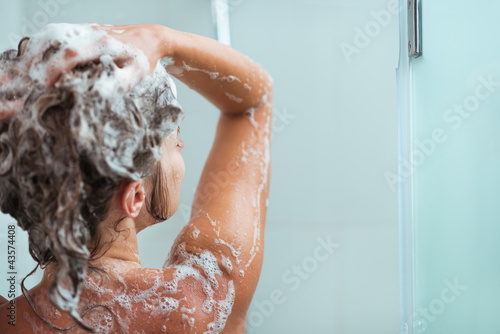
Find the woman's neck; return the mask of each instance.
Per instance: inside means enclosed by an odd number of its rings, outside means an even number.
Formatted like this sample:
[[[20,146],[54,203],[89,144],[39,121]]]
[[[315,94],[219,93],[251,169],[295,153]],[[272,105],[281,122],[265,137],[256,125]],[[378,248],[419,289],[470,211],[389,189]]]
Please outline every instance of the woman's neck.
[[[115,227],[106,226],[100,229],[101,237],[99,242],[102,246],[102,250],[98,252],[98,260],[114,260],[132,262],[141,265],[138,248],[136,227],[133,219],[129,218],[125,218]]]
[[[95,257],[97,259],[91,261],[92,266],[105,269],[113,265],[131,265],[135,267],[142,267],[139,256],[137,240],[137,235],[134,220],[127,218],[120,222],[116,229],[109,228],[106,232],[102,233],[99,243],[101,248]],[[57,271],[57,263],[51,263],[45,268],[41,284],[42,286],[47,287],[52,283]]]

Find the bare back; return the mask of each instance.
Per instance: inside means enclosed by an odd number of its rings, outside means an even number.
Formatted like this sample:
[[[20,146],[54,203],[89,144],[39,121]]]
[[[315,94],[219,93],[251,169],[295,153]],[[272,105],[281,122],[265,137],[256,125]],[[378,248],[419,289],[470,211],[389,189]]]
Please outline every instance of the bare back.
[[[86,323],[104,333],[219,333],[222,326],[229,333],[243,333],[243,323],[238,324],[238,320],[233,317],[228,321],[231,310],[231,300],[234,300],[234,291],[229,290],[221,282],[215,290],[209,282],[210,277],[205,277],[194,267],[183,265],[165,269],[145,269],[132,264],[117,263],[108,265],[109,280],[96,275],[90,275],[81,294],[78,310]],[[61,331],[53,329],[37,316],[24,297],[15,298],[15,327],[2,320],[2,333],[59,333]],[[65,314],[56,309],[48,300],[47,286],[41,284],[33,288],[30,292],[39,314],[52,325],[61,328],[73,327],[73,321]],[[9,313],[8,302],[1,306],[0,317],[6,320]],[[75,325],[69,333],[89,333]]]

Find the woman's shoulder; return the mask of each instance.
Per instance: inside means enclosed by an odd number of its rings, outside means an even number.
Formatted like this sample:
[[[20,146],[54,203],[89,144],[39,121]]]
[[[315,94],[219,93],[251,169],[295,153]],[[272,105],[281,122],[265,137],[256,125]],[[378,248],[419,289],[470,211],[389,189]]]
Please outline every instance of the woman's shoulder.
[[[158,269],[133,266],[116,266],[110,265],[105,275],[90,275],[86,281],[80,297],[79,312],[86,323],[104,333],[126,332],[130,333],[146,331],[152,333],[159,332],[178,333],[211,331],[218,334],[223,328],[233,333],[244,333],[236,328],[244,328],[244,318],[232,313],[235,295],[230,285],[221,280],[212,280],[216,276],[211,273],[198,270],[196,266],[178,265]],[[27,303],[26,298],[22,295],[15,299],[15,326],[5,326],[1,323],[2,333],[12,333],[37,331],[43,333],[56,333],[43,320],[39,318]],[[48,322],[58,327],[67,328],[73,323],[64,312],[59,312],[49,302],[47,289],[31,289],[31,293],[39,314]],[[7,321],[9,301],[2,303],[1,318]],[[76,328],[71,332],[84,333],[82,329]]]
[[[14,304],[14,300],[10,301],[1,295],[0,296],[0,313],[1,319],[0,328],[4,328],[6,329],[10,326],[14,326],[15,324],[15,311],[14,306],[10,306]],[[13,314],[9,317],[11,309]]]
[[[111,309],[125,311],[117,314],[119,323],[125,332],[133,332],[132,328],[127,327],[128,322],[133,323],[133,330],[149,328],[151,332],[184,333],[190,331],[197,332],[204,332],[213,328],[222,328],[226,327],[227,318],[231,312],[232,305],[234,301],[232,293],[221,281],[210,281],[210,274],[206,275],[194,266],[182,265],[177,265],[164,268],[135,268],[128,270],[112,284],[93,288],[110,297],[105,299],[114,301],[107,304]],[[213,333],[219,333],[216,329]]]
[[[146,315],[145,319],[159,331],[171,333],[200,332],[207,332],[219,333],[223,328],[232,333],[244,333],[244,315],[238,314],[239,307],[235,305],[236,295],[233,284],[217,273],[199,263],[188,265],[172,265],[161,269],[143,268],[137,268],[127,273],[128,297],[136,302],[132,308],[139,314]]]
[[[0,296],[0,306],[2,306],[8,302],[9,302],[9,300],[5,298],[1,295]]]
[[[26,317],[27,305],[26,300],[23,295],[22,295],[10,300],[0,295],[0,328],[2,328],[2,333],[6,334],[15,333],[26,333],[31,331],[31,325],[26,322]]]

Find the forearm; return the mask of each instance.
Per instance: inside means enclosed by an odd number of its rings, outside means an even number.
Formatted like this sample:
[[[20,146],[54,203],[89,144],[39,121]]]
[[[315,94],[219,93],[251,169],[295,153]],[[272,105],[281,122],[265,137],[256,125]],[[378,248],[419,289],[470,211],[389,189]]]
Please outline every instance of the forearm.
[[[166,56],[171,57],[174,63],[166,67],[169,73],[203,96],[223,112],[233,114],[239,114],[260,105],[265,98],[272,85],[272,80],[270,76],[260,65],[236,50],[213,39],[198,35],[167,28],[165,32],[168,43],[166,43]]]

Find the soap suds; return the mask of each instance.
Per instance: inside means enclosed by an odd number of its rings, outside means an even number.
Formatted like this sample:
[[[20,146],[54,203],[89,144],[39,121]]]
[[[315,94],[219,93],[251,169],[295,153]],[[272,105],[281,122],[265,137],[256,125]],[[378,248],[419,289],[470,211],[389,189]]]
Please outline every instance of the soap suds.
[[[222,258],[221,263],[223,267],[227,270],[228,274],[230,274],[232,270],[232,263],[229,258],[228,258],[223,255],[222,254]]]
[[[254,127],[254,128],[258,129],[258,124],[255,120],[254,115],[254,111],[255,113],[256,108],[251,108],[247,110],[244,113],[245,116],[249,115],[249,119],[251,123]]]
[[[237,103],[241,103],[243,102],[243,98],[239,98],[231,94],[226,92],[225,95],[231,100]]]
[[[241,83],[241,80],[237,77],[232,75],[228,75],[230,76],[227,76],[219,78],[219,80],[224,81],[226,81],[231,82],[236,81],[240,83]]]
[[[193,239],[197,239],[199,235],[200,232],[195,226],[194,229],[191,234],[191,238]]]
[[[240,254],[241,254],[240,250],[242,246],[240,246],[238,250],[232,245],[233,244],[228,243],[222,239],[218,238],[220,239],[214,239],[214,242],[217,244],[221,244],[226,246],[230,249],[231,253],[235,259],[237,264],[238,264],[242,261],[239,258]]]
[[[235,294],[234,285],[232,280],[228,282],[228,290],[225,299],[216,303],[215,310],[215,316],[214,321],[208,324],[207,329],[203,334],[216,334],[221,333],[224,328],[228,318],[231,313],[234,304]]]
[[[168,330],[167,324],[173,326],[168,317],[173,312],[180,312],[182,328],[186,329],[193,328],[196,323],[195,312],[197,307],[189,306],[190,300],[186,295],[182,298],[177,297],[179,293],[185,293],[178,288],[181,281],[191,278],[198,282],[202,288],[206,298],[201,309],[206,314],[213,314],[213,320],[208,324],[206,333],[219,333],[223,330],[234,305],[235,291],[233,281],[227,281],[227,292],[225,298],[217,301],[214,297],[216,289],[220,288],[215,279],[215,275],[222,275],[216,259],[208,250],[198,255],[187,252],[184,244],[180,244],[173,250],[173,254],[176,259],[175,264],[166,264],[164,268],[173,270],[172,279],[166,281],[160,270],[138,268],[142,272],[138,274],[131,274],[130,265],[112,263],[108,265],[110,274],[121,283],[119,287],[110,287],[94,279],[89,279],[85,284],[86,291],[91,293],[83,299],[83,303],[92,303],[94,296],[99,296],[99,303],[112,309],[123,308],[127,313],[117,312],[117,321],[123,332],[131,332],[132,320],[138,317],[142,317],[141,313],[165,317],[165,325],[161,326],[162,333]],[[112,333],[117,332],[105,312],[101,312],[95,311],[90,314],[92,323],[105,333]],[[131,277],[144,282],[144,287],[140,290],[135,289],[137,285],[129,283]]]
[[[255,209],[255,218],[253,223],[254,227],[254,233],[252,243],[252,247],[249,253],[250,257],[248,261],[245,265],[245,271],[250,266],[260,249],[258,245],[260,240],[261,228],[261,223],[260,219],[261,215],[261,200],[262,194],[267,184],[268,174],[268,170],[270,162],[270,142],[269,138],[270,134],[270,125],[272,121],[272,114],[268,113],[266,116],[266,122],[264,126],[264,149],[263,153],[260,149],[254,149],[249,146],[249,150],[256,160],[258,160],[261,167],[262,177],[257,193],[257,197],[252,194],[252,204]],[[255,108],[251,108],[244,113],[250,115],[249,119],[252,125],[257,129],[258,125],[254,118],[255,110],[264,104],[268,104],[268,92],[263,97],[261,103]],[[246,153],[242,147],[243,156],[246,162]],[[244,275],[244,271],[240,271],[240,276]],[[268,198],[266,198],[266,208],[267,206],[267,202]]]
[[[205,213],[210,222],[212,226],[216,226],[216,221],[215,221],[212,219],[210,217],[208,213]]]
[[[183,66],[185,70],[190,71],[196,71],[204,73],[210,76],[211,79],[215,79],[219,76],[219,72],[212,72],[207,70],[194,68],[188,65],[183,61]]]
[[[194,307],[190,309],[187,308],[183,306],[182,305],[181,312],[189,314],[193,314],[194,313],[196,308]]]
[[[249,154],[245,149],[245,144],[246,143],[242,142],[242,152],[241,161],[245,163],[247,163],[247,159]]]

